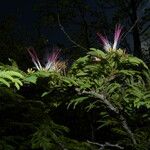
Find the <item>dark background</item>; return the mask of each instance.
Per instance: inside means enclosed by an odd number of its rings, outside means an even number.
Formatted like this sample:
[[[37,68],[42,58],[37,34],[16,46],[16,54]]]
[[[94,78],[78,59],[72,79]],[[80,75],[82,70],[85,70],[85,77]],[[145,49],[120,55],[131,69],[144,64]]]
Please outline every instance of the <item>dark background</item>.
[[[63,57],[69,59],[71,62],[83,55],[88,51],[90,47],[102,48],[102,46],[99,42],[96,36],[96,32],[100,32],[108,35],[109,39],[113,42],[113,37],[114,29],[116,24],[121,24],[124,28],[124,35],[122,41],[121,39],[120,47],[127,50],[126,51],[145,60],[145,62],[149,63],[149,32],[150,32],[149,28],[150,24],[149,20],[150,4],[149,0],[121,0],[123,1],[115,0],[74,0],[76,1],[68,0],[25,0],[20,1],[18,0],[1,0],[0,5],[0,61],[4,63],[8,63],[8,58],[14,59],[19,65],[22,69],[26,69],[31,65],[30,59],[26,51],[29,46],[33,46],[38,52],[41,59],[48,49],[49,52],[55,46],[62,47]],[[65,30],[71,39],[69,38],[65,35],[58,24],[58,14],[59,14],[61,23]],[[72,39],[82,47],[78,47],[72,43],[71,40]],[[85,49],[80,48],[84,47]]]

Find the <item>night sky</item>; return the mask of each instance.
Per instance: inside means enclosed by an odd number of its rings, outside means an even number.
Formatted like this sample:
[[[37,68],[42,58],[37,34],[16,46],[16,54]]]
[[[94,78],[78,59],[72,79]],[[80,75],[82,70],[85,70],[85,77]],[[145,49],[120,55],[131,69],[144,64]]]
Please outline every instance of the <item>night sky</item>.
[[[17,23],[25,28],[26,31],[29,32],[33,39],[36,35],[36,31],[34,30],[34,26],[38,20],[38,18],[36,12],[34,12],[33,7],[37,4],[38,0],[1,0],[0,11],[0,21],[4,21],[6,16],[13,16],[13,15],[17,17]],[[48,39],[50,44],[52,45],[60,42],[61,40],[61,43],[66,42],[67,39],[66,39],[64,34],[61,32],[59,28],[56,28],[51,30],[51,28],[47,28],[49,29],[44,29],[42,32],[43,35]]]
[[[37,0],[1,0],[0,5],[0,19],[2,20],[5,16],[10,15],[16,15],[19,19],[19,20],[23,25],[24,23],[26,27],[31,30],[32,28],[33,23],[37,20],[36,14],[33,10],[33,6],[39,1]],[[139,16],[143,14],[143,12],[144,8],[149,7],[150,7],[150,1],[148,0],[147,1],[147,3],[143,6],[139,8],[138,14]],[[95,3],[92,2],[94,1],[88,0],[86,1],[91,5],[89,6],[95,7]]]
[[[1,19],[2,19],[7,15],[16,15],[21,23],[26,25],[27,28],[31,28],[33,23],[34,22],[36,18],[35,14],[32,9],[33,5],[35,2],[35,0],[1,0],[0,11],[1,16],[0,14]]]
[[[38,21],[38,17],[36,13],[36,12],[33,11],[33,6],[37,4],[38,2],[38,0],[1,0],[0,5],[0,21],[4,21],[6,16],[13,16],[13,15],[17,17],[17,23],[24,27],[26,31],[30,33],[32,37],[36,36],[36,34],[34,28],[35,23]],[[61,41],[60,43],[64,43],[66,44],[71,42],[66,42],[67,40],[65,36],[62,32],[59,27],[55,27],[57,28],[51,29],[52,28],[44,29],[42,32],[43,35],[48,39],[51,44],[59,43],[59,41]],[[148,0],[147,0],[147,4],[141,8],[140,8],[138,13],[140,17],[141,15],[142,17],[143,10],[145,9],[142,9],[150,6],[150,1]],[[87,2],[91,5],[89,6],[95,7],[95,2],[94,4],[92,0],[87,0]],[[109,15],[108,15],[109,17],[111,16]],[[72,27],[73,29],[73,26]]]

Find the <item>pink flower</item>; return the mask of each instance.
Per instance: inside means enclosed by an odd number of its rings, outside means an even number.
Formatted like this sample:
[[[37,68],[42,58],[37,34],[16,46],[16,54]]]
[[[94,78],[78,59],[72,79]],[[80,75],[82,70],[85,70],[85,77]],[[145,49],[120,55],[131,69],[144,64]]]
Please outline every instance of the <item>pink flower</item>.
[[[120,39],[121,39],[121,35],[122,29],[121,25],[116,25],[114,39],[113,50],[116,50],[117,49],[117,45]]]
[[[59,56],[60,54],[60,50],[56,48],[54,48],[52,53],[48,56],[47,63],[45,65],[45,69],[47,70],[52,69],[50,70],[55,70],[57,65]]]
[[[42,67],[38,57],[35,50],[33,49],[35,48],[29,48],[28,51],[32,59],[32,61],[37,69],[40,70],[42,69]]]
[[[104,36],[99,33],[97,33],[98,36],[103,45],[104,48],[107,52],[112,51],[116,51],[118,43],[121,38],[122,33],[121,35],[122,29],[121,25],[116,25],[115,29],[114,40],[113,47],[111,44],[108,40],[106,36]]]
[[[106,51],[110,51],[111,49],[111,45],[106,36],[105,37],[99,33],[97,33],[98,36],[103,44],[104,48]]]
[[[34,49],[33,48],[29,48],[28,51],[32,59],[32,61],[34,64],[37,70],[45,70],[50,71],[54,70],[56,71],[60,71],[60,70],[65,68],[65,63],[60,61],[59,60],[60,50],[56,48],[53,49],[52,53],[48,55],[46,64],[45,64],[43,68],[36,53]]]

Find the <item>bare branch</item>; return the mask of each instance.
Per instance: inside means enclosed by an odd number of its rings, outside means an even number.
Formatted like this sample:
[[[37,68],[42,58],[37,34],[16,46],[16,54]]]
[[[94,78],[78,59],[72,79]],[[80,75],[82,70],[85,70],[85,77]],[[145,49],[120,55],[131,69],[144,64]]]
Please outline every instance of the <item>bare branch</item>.
[[[132,31],[133,29],[137,24],[139,20],[139,18],[137,18],[137,19],[134,23],[130,28],[128,31],[129,32],[126,32],[123,36],[122,34],[121,42],[128,34],[128,33]]]
[[[87,141],[88,143],[99,146],[100,148],[100,150],[102,150],[106,147],[115,147],[119,149],[124,149],[124,147],[120,146],[117,144],[112,144],[108,142],[104,143],[106,144],[102,144],[95,142]]]
[[[87,51],[87,48],[84,47],[77,43],[73,40],[72,39],[69,35],[65,30],[61,23],[60,22],[60,18],[58,13],[58,24],[60,28],[69,40],[70,41],[75,45],[78,47],[80,47],[82,49]]]

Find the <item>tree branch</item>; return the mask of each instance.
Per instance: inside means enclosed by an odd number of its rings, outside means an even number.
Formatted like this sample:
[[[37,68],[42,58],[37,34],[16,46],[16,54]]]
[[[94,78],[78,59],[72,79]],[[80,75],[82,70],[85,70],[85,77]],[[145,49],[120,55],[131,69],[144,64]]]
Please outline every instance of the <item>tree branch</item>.
[[[66,36],[68,39],[70,41],[75,45],[78,47],[80,47],[82,49],[87,51],[87,48],[84,47],[77,43],[73,40],[72,39],[69,35],[65,30],[63,26],[61,25],[60,20],[59,13],[58,15],[58,24],[60,28]]]
[[[76,88],[76,91],[80,94],[87,94],[99,99],[102,103],[104,103],[107,107],[108,108],[112,111],[118,116],[120,121],[121,121],[122,126],[126,131],[132,140],[133,144],[135,145],[137,144],[135,139],[134,135],[129,127],[125,118],[120,112],[120,110],[114,106],[113,105],[109,100],[107,100],[106,96],[103,94],[96,93],[95,91],[85,91],[85,90],[81,92],[80,89]]]
[[[100,150],[104,150],[105,147],[115,147],[120,149],[124,149],[124,147],[120,146],[117,144],[112,144],[108,142],[104,143],[106,144],[102,144],[95,142],[87,141],[88,143],[99,146],[100,148]]]

